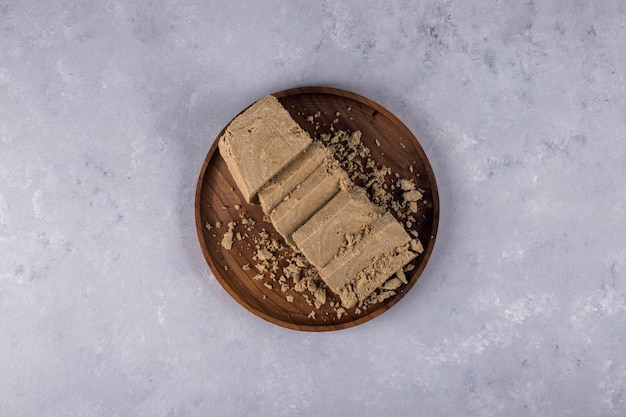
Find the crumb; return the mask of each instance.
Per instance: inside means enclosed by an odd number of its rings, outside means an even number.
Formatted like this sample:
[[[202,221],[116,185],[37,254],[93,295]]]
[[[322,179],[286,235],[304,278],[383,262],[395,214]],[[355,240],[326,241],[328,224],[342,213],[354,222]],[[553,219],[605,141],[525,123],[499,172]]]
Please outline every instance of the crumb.
[[[393,277],[385,282],[382,286],[381,288],[384,290],[395,290],[399,288],[403,283],[404,282],[397,277]]]
[[[286,298],[286,299],[289,303],[293,303],[294,299],[295,298],[291,295],[287,295]]]
[[[383,291],[376,297],[376,301],[379,302],[381,302],[387,299],[396,294],[396,292],[394,291]]]
[[[306,294],[303,294],[303,296],[305,300],[309,306],[312,306],[313,304],[309,298]]]
[[[313,320],[317,317],[315,317],[316,315],[315,311],[311,311],[308,315],[307,317],[310,319],[314,319]]]
[[[251,267],[249,263],[247,263],[243,265],[242,268],[244,271],[248,271],[251,270]]]
[[[273,254],[268,250],[263,248],[258,250],[254,256],[254,259],[262,261],[268,260],[273,258]]]
[[[408,283],[406,276],[403,270],[401,269],[396,272],[396,277],[401,283],[406,284]]]
[[[313,294],[315,298],[314,303],[316,309],[318,309],[323,305],[327,302],[326,301],[327,297],[325,288],[321,287],[318,287]]]
[[[317,290],[317,285],[314,280],[308,280],[307,283],[307,289],[310,293],[314,294]]]
[[[421,192],[417,190],[409,190],[411,191],[406,191],[403,195],[404,201],[407,202],[415,202],[420,200],[423,196]]]
[[[228,250],[231,250],[234,240],[233,231],[236,224],[235,222],[230,222],[228,225],[228,230],[224,235],[221,242],[221,246]]]
[[[335,116],[339,117],[341,114],[338,110],[335,114]]]
[[[237,210],[240,210],[241,206],[238,204],[233,207]]]
[[[207,230],[211,230],[213,228],[211,224],[208,222],[205,223],[205,227]]]
[[[396,183],[398,187],[404,191],[410,191],[415,189],[415,184],[412,180],[401,178],[403,179],[398,179]]]
[[[270,283],[266,282],[262,284],[264,285],[264,286],[269,289],[273,289],[273,287]]]
[[[422,244],[419,240],[413,239],[410,243],[410,247],[412,251],[417,253],[420,254],[424,251],[423,245]]]

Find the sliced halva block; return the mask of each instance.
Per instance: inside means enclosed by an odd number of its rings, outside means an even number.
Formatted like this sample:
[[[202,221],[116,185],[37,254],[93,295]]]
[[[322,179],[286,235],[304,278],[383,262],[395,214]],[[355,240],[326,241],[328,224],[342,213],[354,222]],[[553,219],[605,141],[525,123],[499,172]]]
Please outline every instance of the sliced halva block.
[[[244,198],[249,202],[253,200],[260,189],[311,144],[312,140],[308,133],[301,128],[291,117],[287,110],[282,106],[274,96],[268,95],[255,103],[233,120],[226,128],[218,143],[220,153]]]
[[[341,190],[338,194],[316,213],[293,234],[293,240],[296,245],[309,261],[313,265],[319,269],[328,264],[339,251],[346,241],[346,235],[354,234],[362,230],[382,215],[385,211],[371,202],[363,189],[359,187],[352,187],[348,190]]]

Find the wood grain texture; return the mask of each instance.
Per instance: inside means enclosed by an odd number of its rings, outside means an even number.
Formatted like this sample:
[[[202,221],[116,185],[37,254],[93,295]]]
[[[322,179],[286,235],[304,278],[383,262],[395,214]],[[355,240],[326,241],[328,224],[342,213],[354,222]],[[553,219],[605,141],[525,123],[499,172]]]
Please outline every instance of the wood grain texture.
[[[358,315],[353,308],[339,319],[329,302],[340,300],[328,289],[329,301],[318,310],[309,304],[303,295],[313,298],[307,291],[300,293],[290,290],[284,294],[276,284],[270,289],[263,284],[268,280],[254,280],[257,271],[242,268],[247,264],[254,265],[254,234],[265,228],[272,238],[283,240],[270,223],[264,221],[260,204],[248,204],[238,190],[218,149],[216,140],[209,151],[200,172],[195,198],[195,213],[198,238],[204,255],[214,275],[227,292],[246,309],[265,320],[287,328],[306,331],[326,331],[348,328],[375,318],[396,304],[413,286],[423,272],[434,247],[439,217],[439,199],[434,173],[422,148],[415,137],[404,124],[386,109],[365,97],[343,90],[325,87],[301,87],[282,91],[273,94],[300,125],[314,137],[323,133],[330,133],[330,125],[336,118],[335,129],[362,131],[362,142],[371,150],[372,157],[377,163],[388,167],[403,178],[414,179],[417,187],[423,191],[425,204],[420,203],[418,212],[413,215],[412,229],[417,231],[425,251],[413,261],[415,268],[407,275],[408,283],[400,288],[395,296],[373,305]],[[230,221],[238,222],[234,231],[249,236],[241,240],[236,239],[231,250],[224,249],[220,243]],[[240,221],[243,212],[256,221],[255,228],[249,232]],[[206,229],[205,224],[215,225],[218,221],[222,223],[222,228]],[[306,118],[320,112],[313,124]],[[285,295],[293,295],[293,302],[288,302]],[[310,311],[316,311],[315,318],[308,318]]]

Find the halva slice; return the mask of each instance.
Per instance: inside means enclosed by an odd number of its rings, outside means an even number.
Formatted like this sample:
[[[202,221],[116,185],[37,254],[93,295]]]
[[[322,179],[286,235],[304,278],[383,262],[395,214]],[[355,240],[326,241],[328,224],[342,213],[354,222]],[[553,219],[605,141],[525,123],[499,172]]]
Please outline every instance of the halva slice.
[[[219,149],[240,191],[248,202],[252,202],[258,191],[273,177],[278,173],[311,144],[312,138],[291,117],[287,110],[282,106],[274,96],[268,95],[255,103],[233,120],[219,139]]]
[[[374,258],[371,264],[358,274],[352,284],[353,290],[360,302],[365,300],[370,294],[384,283],[391,276],[416,257],[418,255],[411,251],[408,244],[394,250],[386,252],[381,255]]]
[[[270,214],[270,218],[275,228],[291,246],[295,246],[292,238],[292,234],[335,195],[339,191],[341,182],[348,181],[347,175],[333,160],[329,158],[316,168],[314,172],[290,193],[285,198]]]
[[[301,183],[321,164],[324,159],[330,157],[330,153],[324,146],[314,142],[307,148],[287,166],[268,182],[258,193],[259,200],[265,213],[269,214],[283,199]]]
[[[411,239],[401,224],[388,212],[372,223],[362,234],[361,238],[355,244],[336,256],[324,267],[319,270],[319,275],[332,291],[341,295],[342,290],[351,283],[356,276],[368,267],[377,259],[387,253],[393,253],[397,249],[410,243]]]
[[[328,264],[339,251],[346,241],[346,235],[354,234],[362,230],[382,215],[385,211],[371,202],[363,189],[359,187],[353,187],[349,190],[341,190],[338,194],[316,213],[293,234],[293,239],[296,245],[309,261],[313,265],[319,269]]]
[[[393,291],[401,285],[406,282],[406,278],[394,278],[395,282],[390,282],[386,280],[395,273],[399,277],[405,277],[402,268],[415,258],[419,254],[423,252],[423,248],[419,240],[413,239],[409,243],[381,255],[375,257],[370,264],[339,292],[342,305],[346,308],[351,308],[358,302],[364,302],[376,289],[381,288]]]

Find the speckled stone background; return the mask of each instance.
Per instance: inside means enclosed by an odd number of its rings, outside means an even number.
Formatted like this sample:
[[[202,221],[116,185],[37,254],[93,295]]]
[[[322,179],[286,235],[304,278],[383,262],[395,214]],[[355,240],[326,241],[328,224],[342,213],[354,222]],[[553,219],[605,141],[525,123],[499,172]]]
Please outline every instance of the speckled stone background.
[[[0,416],[507,416],[626,416],[626,4],[621,1],[389,1],[313,2],[120,1],[0,1]],[[267,93],[302,85],[329,85],[365,95],[391,110],[418,136],[436,171],[441,197],[441,221],[436,248],[423,277],[401,302],[379,318],[346,331],[318,334],[291,331],[270,324],[246,312],[220,287],[204,262],[195,233],[193,199],[197,176],[206,153],[221,128],[244,107]]]

